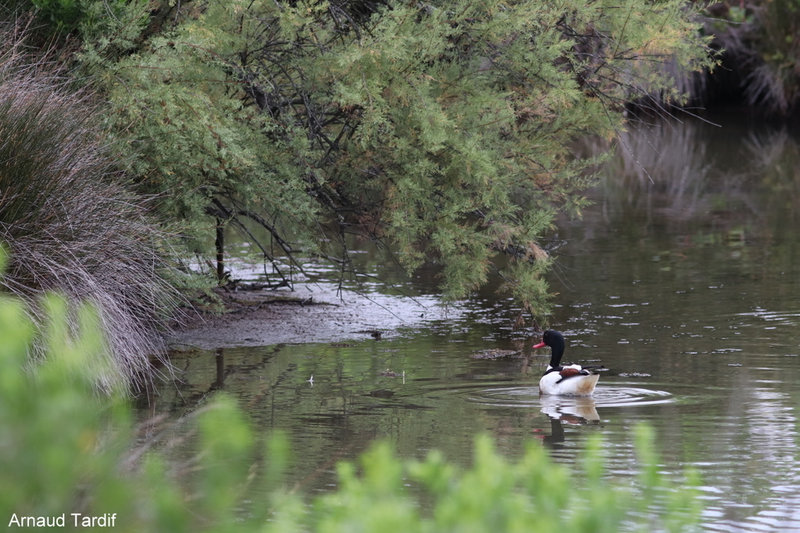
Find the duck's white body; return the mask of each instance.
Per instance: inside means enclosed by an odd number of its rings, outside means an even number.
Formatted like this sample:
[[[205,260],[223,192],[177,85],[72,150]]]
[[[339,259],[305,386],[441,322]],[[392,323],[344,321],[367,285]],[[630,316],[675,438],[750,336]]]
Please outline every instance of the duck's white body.
[[[532,347],[538,349],[549,345],[552,351],[551,360],[539,383],[540,394],[578,396],[591,396],[599,379],[599,375],[594,374],[580,365],[574,364],[561,367],[560,363],[565,347],[565,342],[561,333],[553,330],[546,330],[542,338],[542,342]]]
[[[562,370],[554,370],[549,364],[546,372],[540,380],[539,385],[540,394],[555,395],[584,396],[591,396],[599,379],[599,374],[592,374],[585,370],[584,371],[580,365],[574,364],[560,368]]]

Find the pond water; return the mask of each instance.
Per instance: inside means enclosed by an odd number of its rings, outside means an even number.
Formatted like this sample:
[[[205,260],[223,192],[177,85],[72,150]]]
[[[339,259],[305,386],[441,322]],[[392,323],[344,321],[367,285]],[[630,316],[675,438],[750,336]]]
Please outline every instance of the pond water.
[[[518,458],[531,438],[549,447],[554,461],[570,464],[592,434],[603,434],[610,476],[636,481],[632,428],[642,421],[654,426],[664,474],[679,479],[687,465],[696,468],[703,478],[704,526],[708,531],[800,531],[800,314],[800,234],[796,231],[800,209],[800,148],[794,131],[751,124],[733,114],[714,118],[721,128],[693,120],[638,127],[625,136],[620,154],[605,167],[601,184],[591,193],[594,203],[579,221],[562,221],[552,239],[563,244],[550,280],[556,306],[549,324],[565,333],[569,345],[564,359],[606,365],[593,399],[539,397],[537,384],[550,350],[531,351],[534,335],[512,329],[513,309],[490,290],[454,307],[452,313],[436,312],[433,320],[399,320],[399,334],[356,340],[175,352],[172,360],[182,372],[180,383],[164,385],[142,416],[165,411],[174,420],[192,411],[220,386],[238,398],[260,432],[279,428],[289,433],[295,454],[288,482],[309,495],[335,486],[335,462],[356,457],[376,438],[390,438],[402,457],[420,457],[435,447],[457,463],[468,464],[475,433],[490,432],[505,455]],[[418,279],[402,286],[411,295],[424,295],[430,288]],[[502,359],[480,358],[495,349],[518,352]],[[161,438],[166,443],[184,428],[177,422]],[[375,273],[392,279],[376,262]],[[432,306],[428,297],[417,305]]]

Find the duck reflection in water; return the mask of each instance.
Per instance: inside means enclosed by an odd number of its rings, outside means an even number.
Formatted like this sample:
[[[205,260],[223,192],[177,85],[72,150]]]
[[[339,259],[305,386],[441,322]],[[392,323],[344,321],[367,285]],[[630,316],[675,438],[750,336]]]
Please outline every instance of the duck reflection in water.
[[[540,395],[541,412],[547,415],[551,423],[551,435],[541,435],[544,444],[552,447],[557,446],[565,441],[565,436],[563,424],[577,425],[598,424],[600,420],[596,407],[595,400],[591,397],[542,396],[541,396]]]

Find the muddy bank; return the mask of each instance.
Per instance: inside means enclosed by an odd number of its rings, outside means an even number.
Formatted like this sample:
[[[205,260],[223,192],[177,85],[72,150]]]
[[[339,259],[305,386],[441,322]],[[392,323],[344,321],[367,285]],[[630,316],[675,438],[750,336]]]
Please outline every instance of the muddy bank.
[[[404,329],[422,327],[436,321],[458,317],[464,311],[457,305],[444,305],[434,296],[409,297],[341,290],[335,284],[319,283],[295,284],[295,290],[250,289],[230,291],[220,290],[218,294],[224,303],[225,312],[218,314],[204,314],[187,321],[173,332],[169,342],[172,349],[200,348],[205,349],[239,346],[262,346],[287,343],[341,342],[347,340],[363,340],[371,338],[386,338],[398,335]]]

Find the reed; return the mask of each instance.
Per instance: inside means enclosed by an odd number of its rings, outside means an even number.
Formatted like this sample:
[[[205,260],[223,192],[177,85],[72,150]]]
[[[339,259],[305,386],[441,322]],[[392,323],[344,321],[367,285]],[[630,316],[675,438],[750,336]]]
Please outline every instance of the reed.
[[[72,91],[46,59],[30,57],[25,48],[25,38],[12,27],[0,28],[0,129],[0,238],[9,256],[5,274],[0,280],[1,287],[26,301],[32,320],[41,326],[46,314],[38,303],[46,292],[59,292],[74,303],[88,301],[98,307],[100,324],[107,340],[106,355],[113,363],[98,384],[105,389],[113,388],[122,380],[136,389],[149,383],[153,376],[151,356],[166,362],[162,331],[179,298],[161,274],[164,263],[159,252],[165,237],[151,218],[145,201],[128,191],[113,156],[95,125],[100,122],[100,111],[91,103],[89,93]],[[41,357],[43,349],[34,347],[32,357]]]

